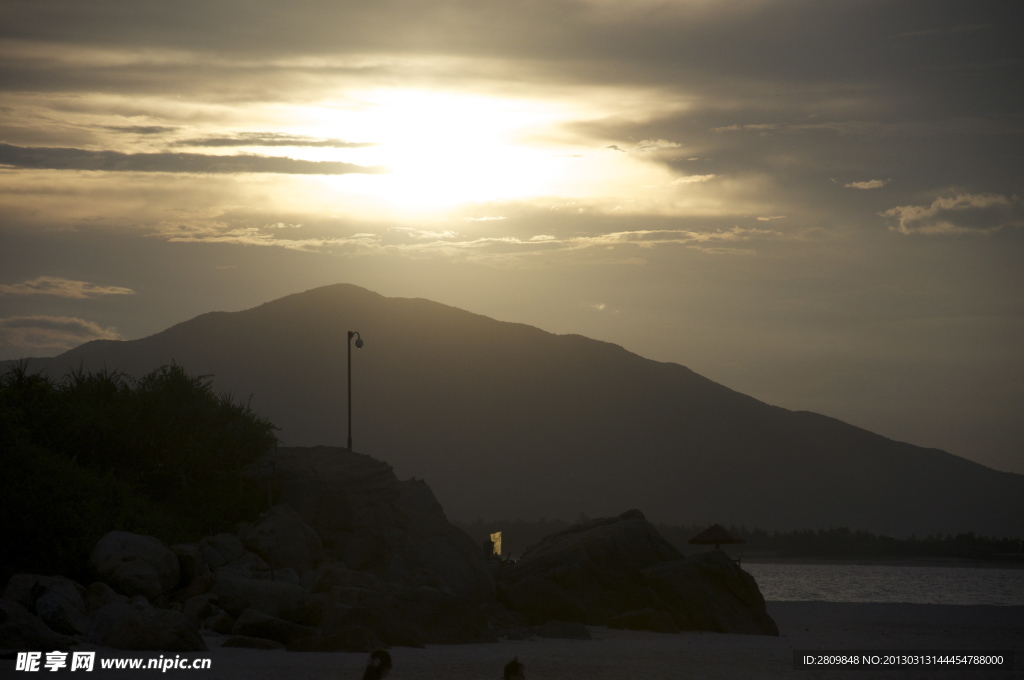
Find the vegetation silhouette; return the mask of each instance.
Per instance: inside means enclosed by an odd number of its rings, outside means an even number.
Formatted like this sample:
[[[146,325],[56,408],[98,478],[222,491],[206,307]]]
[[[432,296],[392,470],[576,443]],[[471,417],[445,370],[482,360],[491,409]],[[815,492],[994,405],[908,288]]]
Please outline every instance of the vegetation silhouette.
[[[0,566],[2,581],[17,572],[80,574],[95,540],[114,529],[147,533],[173,544],[227,528],[258,511],[263,497],[257,482],[243,474],[243,469],[275,444],[274,425],[229,395],[214,394],[210,376],[192,376],[180,365],[164,365],[138,379],[117,371],[71,372],[58,382],[29,370],[29,363],[21,360],[0,376],[0,464],[3,470],[0,493],[5,500],[0,515],[0,538],[8,556]]]

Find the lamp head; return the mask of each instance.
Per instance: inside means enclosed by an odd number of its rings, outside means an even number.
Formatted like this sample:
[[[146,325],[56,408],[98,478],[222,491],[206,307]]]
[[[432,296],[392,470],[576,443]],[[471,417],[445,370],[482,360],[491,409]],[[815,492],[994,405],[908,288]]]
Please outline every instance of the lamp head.
[[[360,338],[362,337],[357,337],[357,338],[355,342],[355,347],[358,349],[362,348],[363,344],[364,344],[362,339]]]

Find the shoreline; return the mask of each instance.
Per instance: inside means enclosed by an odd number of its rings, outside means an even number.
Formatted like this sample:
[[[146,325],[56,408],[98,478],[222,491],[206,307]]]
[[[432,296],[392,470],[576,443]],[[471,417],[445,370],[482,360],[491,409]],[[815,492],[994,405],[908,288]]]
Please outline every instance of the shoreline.
[[[1024,560],[1010,559],[981,560],[960,558],[936,558],[932,557],[912,558],[894,558],[890,559],[876,558],[855,559],[851,558],[794,558],[763,556],[741,556],[741,567],[746,564],[787,564],[832,565],[889,566],[932,567],[953,567],[991,569],[1024,569]]]
[[[836,678],[836,669],[804,670],[794,677],[793,650],[893,650],[912,651],[1015,650],[1015,670],[989,669],[967,672],[997,679],[1019,677],[1024,660],[1024,606],[941,605],[768,601],[768,612],[779,625],[780,637],[696,632],[668,634],[589,627],[593,641],[538,638],[463,645],[431,645],[422,649],[391,647],[395,667],[388,680],[482,680],[501,677],[501,667],[514,656],[524,663],[529,680],[613,680],[746,679],[755,680]],[[184,657],[209,658],[213,663],[209,670],[132,671],[96,669],[90,676],[118,678],[199,678],[233,680],[311,680],[360,678],[367,654],[269,651],[219,647],[227,636],[206,635],[209,652],[180,654]],[[856,678],[936,677],[933,670],[857,669]],[[97,657],[157,657],[160,653],[97,649]],[[13,660],[0,662],[0,677],[16,677]],[[943,669],[942,677],[959,677],[955,669]]]

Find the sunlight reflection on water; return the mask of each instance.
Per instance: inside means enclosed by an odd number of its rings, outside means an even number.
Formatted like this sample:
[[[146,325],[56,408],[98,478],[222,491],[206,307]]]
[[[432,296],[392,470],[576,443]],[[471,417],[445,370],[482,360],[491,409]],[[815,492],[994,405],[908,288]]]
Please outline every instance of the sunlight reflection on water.
[[[978,605],[1024,606],[1024,568],[986,568],[930,566],[838,564],[801,564],[743,563],[743,568],[753,576],[766,600],[777,601],[885,602],[896,603]]]

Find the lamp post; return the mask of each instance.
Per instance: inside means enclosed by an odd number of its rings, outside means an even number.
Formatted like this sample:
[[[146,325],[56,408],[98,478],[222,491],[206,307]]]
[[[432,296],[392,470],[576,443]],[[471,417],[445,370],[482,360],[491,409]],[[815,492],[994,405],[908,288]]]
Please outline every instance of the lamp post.
[[[352,338],[356,338],[355,346],[359,350],[364,344],[358,332],[348,331],[348,344],[347,359],[348,363],[347,367],[348,375],[348,428],[347,447],[349,451],[352,451],[352,379],[351,358]]]

